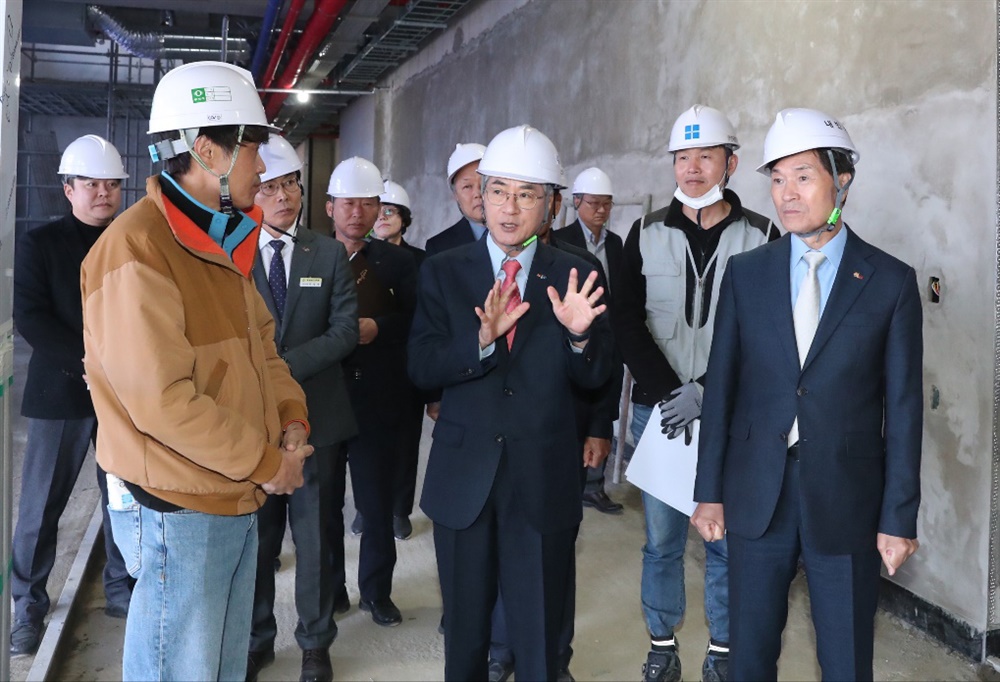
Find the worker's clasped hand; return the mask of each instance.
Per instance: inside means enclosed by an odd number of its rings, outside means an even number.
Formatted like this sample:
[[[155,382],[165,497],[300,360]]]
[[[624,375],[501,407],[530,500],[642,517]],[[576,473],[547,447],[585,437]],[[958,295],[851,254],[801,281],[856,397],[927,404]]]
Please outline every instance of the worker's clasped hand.
[[[314,447],[308,444],[308,433],[302,423],[294,422],[288,426],[283,435],[280,449],[282,460],[278,470],[271,480],[263,484],[262,489],[269,494],[290,494],[304,484],[303,467],[305,459],[313,454]]]
[[[571,268],[565,295],[561,300],[556,289],[550,285],[547,289],[547,293],[558,321],[571,333],[577,335],[582,335],[588,332],[594,319],[606,310],[606,304],[596,305],[604,292],[604,288],[599,286],[594,289],[598,274],[596,270],[592,272],[578,289],[578,274],[576,268]]]
[[[507,304],[516,290],[516,286],[511,286],[501,294],[501,280],[497,279],[488,294],[482,307],[476,307],[475,311],[480,320],[479,340],[480,348],[485,349],[498,338],[506,334],[523,315],[527,312],[530,307],[529,303],[523,301],[510,311],[506,311]]]

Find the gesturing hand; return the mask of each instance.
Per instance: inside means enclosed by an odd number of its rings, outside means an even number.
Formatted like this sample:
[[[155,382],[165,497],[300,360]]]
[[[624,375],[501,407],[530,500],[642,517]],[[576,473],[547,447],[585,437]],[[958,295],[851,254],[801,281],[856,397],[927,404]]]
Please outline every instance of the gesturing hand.
[[[597,277],[597,270],[593,271],[578,290],[578,276],[576,268],[571,268],[565,296],[560,300],[557,290],[551,286],[547,289],[548,296],[552,304],[554,314],[560,323],[573,334],[581,335],[587,332],[595,318],[606,310],[606,304],[595,305],[604,292],[603,286],[592,290]]]
[[[526,313],[530,306],[527,302],[522,302],[510,311],[505,311],[507,305],[516,289],[516,284],[511,286],[501,294],[501,280],[497,279],[488,294],[482,307],[476,307],[475,311],[481,322],[479,333],[479,343],[481,349],[485,349],[498,338],[506,334],[517,321],[521,317]]]

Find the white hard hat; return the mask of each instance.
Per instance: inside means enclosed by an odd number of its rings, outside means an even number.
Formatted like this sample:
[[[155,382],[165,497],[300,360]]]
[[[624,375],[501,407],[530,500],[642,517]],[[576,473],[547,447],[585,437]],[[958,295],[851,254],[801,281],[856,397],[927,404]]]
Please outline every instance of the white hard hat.
[[[600,169],[596,167],[592,167],[586,169],[578,175],[574,181],[572,189],[572,194],[584,194],[613,196],[613,190],[610,177]]]
[[[556,148],[548,137],[530,125],[521,125],[503,131],[496,135],[487,147],[479,166],[478,173],[484,176],[509,178],[533,183],[550,184],[564,189],[566,181],[560,160]]]
[[[696,104],[678,117],[674,123],[670,137],[668,151],[675,152],[683,149],[712,147],[721,145],[729,147],[733,151],[737,150],[740,146],[734,127],[725,114],[718,110],[704,105]]]
[[[352,157],[339,163],[331,174],[328,187],[328,195],[334,198],[364,198],[377,197],[386,191],[379,169],[371,162],[359,157]]]
[[[259,146],[259,154],[266,167],[266,171],[259,177],[262,183],[275,178],[299,171],[303,168],[303,163],[290,143],[284,138],[271,132],[267,143]]]
[[[481,160],[486,149],[484,145],[476,143],[459,143],[449,158],[447,166],[448,180],[450,184],[454,177],[464,166]]]
[[[166,73],[156,87],[152,100],[148,134],[229,125],[259,125],[278,130],[268,124],[263,106],[252,77],[249,71],[224,62],[202,61],[185,64]]]
[[[763,160],[757,171],[765,175],[769,174],[768,166],[779,159],[813,149],[841,149],[848,153],[853,164],[858,164],[860,155],[843,124],[838,120],[818,110],[801,108],[790,108],[780,111],[765,138]]]
[[[411,209],[411,205],[409,196],[405,189],[400,184],[388,180],[384,180],[385,192],[378,197],[382,203],[392,204],[406,207],[407,209]]]
[[[124,168],[120,154],[112,143],[97,135],[90,134],[78,138],[67,146],[62,155],[58,171],[59,175],[86,177],[96,179],[124,179],[129,177]]]

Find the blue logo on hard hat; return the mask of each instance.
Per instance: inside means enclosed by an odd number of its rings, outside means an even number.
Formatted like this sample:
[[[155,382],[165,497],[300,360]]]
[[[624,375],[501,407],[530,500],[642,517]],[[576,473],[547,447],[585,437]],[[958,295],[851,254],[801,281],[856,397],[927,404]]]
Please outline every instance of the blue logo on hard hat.
[[[691,125],[686,125],[685,130],[684,139],[687,140],[700,139],[700,124],[693,124]]]

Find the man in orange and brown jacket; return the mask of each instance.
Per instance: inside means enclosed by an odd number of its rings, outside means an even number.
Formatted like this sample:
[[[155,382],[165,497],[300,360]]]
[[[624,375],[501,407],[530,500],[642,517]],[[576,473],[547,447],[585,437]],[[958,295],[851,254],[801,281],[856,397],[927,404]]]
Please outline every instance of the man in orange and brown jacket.
[[[158,84],[151,109],[152,157],[164,161],[164,172],[147,180],[147,195],[112,223],[84,261],[81,274],[84,312],[85,367],[101,428],[97,445],[97,459],[109,474],[109,506],[116,543],[137,582],[126,627],[123,679],[244,679],[257,551],[256,511],[269,493],[289,493],[303,484],[302,463],[310,453],[305,396],[274,348],[274,322],[251,278],[262,216],[253,201],[264,166],[257,149],[269,134],[266,119],[249,73],[225,63],[199,61],[171,70]]]

